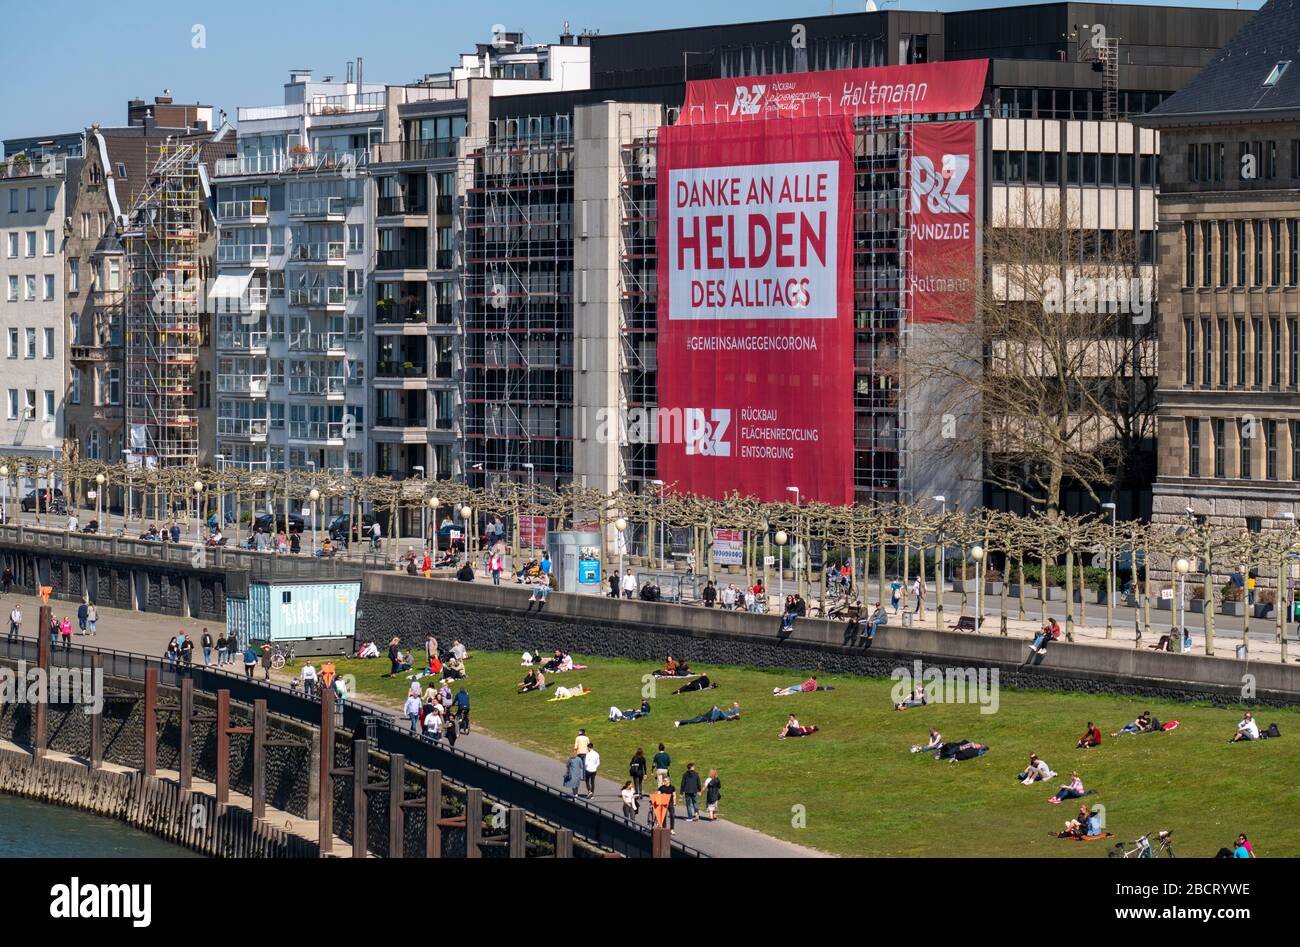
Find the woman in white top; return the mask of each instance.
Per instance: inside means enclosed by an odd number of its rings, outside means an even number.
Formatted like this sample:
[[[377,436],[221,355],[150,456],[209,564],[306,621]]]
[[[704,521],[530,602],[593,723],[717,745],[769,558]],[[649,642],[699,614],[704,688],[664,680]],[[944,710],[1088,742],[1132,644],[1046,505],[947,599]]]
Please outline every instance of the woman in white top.
[[[625,784],[620,792],[622,803],[622,811],[625,818],[632,819],[638,811],[637,800],[637,796],[630,779]]]

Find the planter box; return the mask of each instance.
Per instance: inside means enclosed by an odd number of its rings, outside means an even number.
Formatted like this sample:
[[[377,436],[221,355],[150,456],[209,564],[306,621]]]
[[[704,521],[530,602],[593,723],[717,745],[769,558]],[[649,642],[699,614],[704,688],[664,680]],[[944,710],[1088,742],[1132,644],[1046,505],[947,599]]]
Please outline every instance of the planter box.
[[[1244,602],[1222,602],[1219,611],[1220,615],[1242,617],[1245,613],[1245,606]]]
[[[985,586],[986,591],[985,595],[996,597],[1000,596],[1002,592],[1003,582],[987,582]]]
[[[1128,607],[1135,608],[1139,607],[1139,598],[1135,595],[1130,594],[1122,596],[1121,600],[1122,604]]]
[[[1191,612],[1195,614],[1202,614],[1204,611],[1205,601],[1202,599],[1191,599],[1189,605]]]
[[[1158,610],[1165,611],[1172,611],[1174,606],[1175,599],[1166,599],[1157,597],[1153,600]]]
[[[1036,586],[1025,586],[1023,590],[1023,597],[1027,600],[1038,600],[1040,589]],[[1008,586],[1008,597],[1017,601],[1021,596],[1021,587],[1013,584]]]
[[[1047,589],[1047,601],[1065,602],[1065,591],[1062,587],[1049,586]]]

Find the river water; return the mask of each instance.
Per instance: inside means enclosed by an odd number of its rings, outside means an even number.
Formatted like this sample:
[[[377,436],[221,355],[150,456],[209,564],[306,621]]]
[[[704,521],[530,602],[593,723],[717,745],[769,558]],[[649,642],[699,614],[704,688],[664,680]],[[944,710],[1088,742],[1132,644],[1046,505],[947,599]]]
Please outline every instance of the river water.
[[[186,849],[170,844],[115,820],[79,811],[0,794],[0,858],[42,857],[57,858],[180,858],[201,857]]]

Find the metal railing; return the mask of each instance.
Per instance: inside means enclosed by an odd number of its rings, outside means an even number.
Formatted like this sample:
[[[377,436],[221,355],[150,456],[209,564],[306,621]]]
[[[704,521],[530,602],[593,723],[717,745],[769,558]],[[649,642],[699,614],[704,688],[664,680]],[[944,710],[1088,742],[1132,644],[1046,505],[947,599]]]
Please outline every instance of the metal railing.
[[[346,114],[357,112],[382,110],[387,102],[386,90],[359,93],[313,96],[310,105],[311,115],[323,115]]]
[[[269,423],[266,419],[217,417],[217,433],[219,437],[245,438],[252,439],[265,439],[268,433]]]
[[[342,241],[330,241],[299,244],[294,246],[290,255],[290,260],[296,262],[321,263],[342,263],[346,261],[346,244]]]
[[[230,352],[244,352],[268,348],[269,333],[262,331],[251,331],[249,332],[222,332],[217,334],[217,346],[218,350]]]
[[[428,319],[427,307],[423,306],[400,303],[390,300],[381,300],[376,304],[375,313],[375,323],[381,325],[414,324],[426,324]]]
[[[269,259],[269,248],[267,244],[219,244],[217,248],[217,260],[219,264],[266,265]]]
[[[290,376],[289,381],[289,393],[295,395],[303,395],[326,396],[334,395],[341,396],[345,394],[346,379],[342,376],[330,376],[326,377],[310,376]]]
[[[288,201],[288,215],[292,217],[341,217],[346,215],[346,202],[344,198],[339,196],[312,198],[295,198]]]
[[[218,374],[218,393],[231,394],[266,395],[269,383],[269,376],[265,374],[256,375],[238,374]]]
[[[424,248],[417,249],[379,250],[377,256],[377,269],[384,270],[413,269],[423,270],[428,268],[428,257]]]
[[[28,155],[24,153],[20,153],[0,162],[0,178],[44,177],[49,178],[61,177],[66,171],[66,156],[61,154]]]
[[[218,159],[215,164],[215,177],[277,174],[284,168],[285,158],[283,152],[266,155],[250,155]],[[242,121],[244,110],[240,109]]]
[[[292,306],[312,308],[341,307],[346,305],[345,287],[340,286],[335,287],[314,287],[289,290],[288,304]]]
[[[344,437],[345,422],[301,421],[289,421],[289,438],[293,440],[316,441],[342,441]]]
[[[264,199],[253,199],[249,200],[223,201],[217,204],[217,216],[220,221],[226,222],[236,220],[259,218],[264,218],[268,216],[268,202]]]

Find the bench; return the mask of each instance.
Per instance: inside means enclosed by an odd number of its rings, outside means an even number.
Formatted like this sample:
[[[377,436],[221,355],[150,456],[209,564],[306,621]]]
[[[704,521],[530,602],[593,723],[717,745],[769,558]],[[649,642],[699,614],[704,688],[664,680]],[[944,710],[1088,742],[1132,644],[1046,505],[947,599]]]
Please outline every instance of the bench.
[[[966,616],[964,615],[959,617],[957,624],[948,626],[950,630],[970,632],[976,632],[978,629],[975,616]],[[986,618],[982,615],[979,619],[979,626],[982,626]]]

